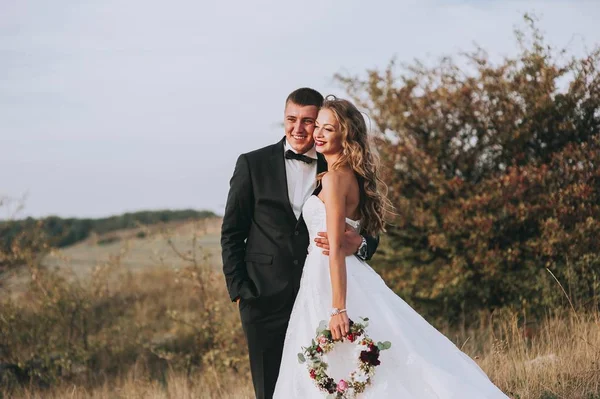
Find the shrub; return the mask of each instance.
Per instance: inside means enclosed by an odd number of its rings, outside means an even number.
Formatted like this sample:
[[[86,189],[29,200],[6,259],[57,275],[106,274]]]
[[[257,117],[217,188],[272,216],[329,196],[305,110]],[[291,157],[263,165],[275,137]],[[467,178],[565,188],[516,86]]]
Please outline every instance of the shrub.
[[[469,67],[461,68],[450,58],[444,58],[437,66],[427,67],[421,63],[404,66],[399,73],[393,61],[384,71],[369,71],[367,78],[338,76],[354,100],[369,112],[374,122],[375,144],[386,168],[385,179],[390,185],[390,196],[397,210],[397,217],[389,227],[377,266],[397,291],[428,316],[457,321],[464,316],[475,318],[479,311],[509,307],[539,314],[549,307],[566,303],[565,297],[546,268],[552,271],[578,305],[586,306],[598,305],[600,258],[600,155],[600,73],[600,48],[581,58],[567,57],[564,51],[558,54],[545,43],[532,17],[526,16],[530,34],[516,33],[521,53],[494,66],[482,48],[462,56]]]

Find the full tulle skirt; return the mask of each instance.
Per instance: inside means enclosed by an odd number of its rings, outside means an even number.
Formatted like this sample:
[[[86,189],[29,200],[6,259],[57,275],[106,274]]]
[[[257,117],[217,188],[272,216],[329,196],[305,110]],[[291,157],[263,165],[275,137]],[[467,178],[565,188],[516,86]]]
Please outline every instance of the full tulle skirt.
[[[479,366],[393,292],[369,265],[354,256],[346,258],[347,276],[347,308],[350,319],[357,321],[361,317],[368,317],[367,334],[375,341],[391,341],[391,348],[380,352],[381,364],[376,368],[371,385],[356,398],[447,399],[503,399],[507,398],[489,379]],[[322,320],[328,321],[331,307],[331,289],[328,260],[319,250],[311,250],[305,264],[300,288],[291,316],[287,331],[280,370],[274,395],[277,399],[300,398],[324,398],[328,394],[319,390],[310,378],[305,364],[298,363],[298,354],[305,347],[310,345],[317,327]],[[336,381],[347,378],[350,372],[357,368],[357,359],[354,343],[337,344],[335,349],[324,357],[328,365],[328,374]]]

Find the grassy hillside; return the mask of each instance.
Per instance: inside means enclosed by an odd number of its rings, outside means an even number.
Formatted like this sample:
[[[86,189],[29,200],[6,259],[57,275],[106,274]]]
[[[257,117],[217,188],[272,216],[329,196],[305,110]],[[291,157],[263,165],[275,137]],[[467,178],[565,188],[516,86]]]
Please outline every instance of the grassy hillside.
[[[121,272],[132,272],[162,269],[176,270],[184,267],[196,257],[196,262],[205,264],[214,269],[220,269],[220,231],[221,219],[216,217],[199,220],[175,221],[133,228],[116,230],[100,235],[93,232],[88,238],[67,247],[47,250],[40,256],[36,257],[35,264],[58,273],[70,281],[84,281],[87,277],[92,276],[100,269],[108,267]],[[0,274],[0,286],[5,294],[15,298],[27,289],[31,282],[31,270],[26,267],[17,267]],[[28,264],[27,259],[22,262]]]
[[[143,238],[150,233],[163,226],[185,221],[195,221],[212,219],[216,218],[215,213],[208,211],[184,210],[161,210],[157,211],[142,211],[104,218],[94,219],[61,218],[53,216],[40,219],[29,218],[20,220],[6,220],[0,221],[0,275],[7,271],[25,263],[28,255],[47,253],[50,248],[64,248],[87,240],[99,245],[108,245],[119,241],[130,236],[129,232],[135,232],[136,238]],[[22,247],[28,254],[14,250]]]
[[[194,220],[216,217],[212,211],[200,211],[189,209],[182,210],[171,210],[141,211],[102,218],[62,218],[54,216],[39,219],[29,218],[20,220],[0,221],[0,248],[8,248],[12,241],[25,234],[34,230],[39,230],[46,235],[53,245],[60,248],[76,243],[87,238],[93,233],[100,235],[119,230],[133,228],[143,225],[150,225],[175,221]]]

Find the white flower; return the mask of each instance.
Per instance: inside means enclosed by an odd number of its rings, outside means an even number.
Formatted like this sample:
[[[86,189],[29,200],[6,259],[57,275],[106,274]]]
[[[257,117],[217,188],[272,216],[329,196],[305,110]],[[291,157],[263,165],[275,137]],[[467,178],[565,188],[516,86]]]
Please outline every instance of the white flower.
[[[364,373],[364,371],[360,370],[358,370],[352,373],[352,379],[356,382],[363,384],[369,379],[369,376]]]
[[[361,369],[354,374],[354,380],[357,382],[362,383],[366,383],[369,377],[368,377]]]

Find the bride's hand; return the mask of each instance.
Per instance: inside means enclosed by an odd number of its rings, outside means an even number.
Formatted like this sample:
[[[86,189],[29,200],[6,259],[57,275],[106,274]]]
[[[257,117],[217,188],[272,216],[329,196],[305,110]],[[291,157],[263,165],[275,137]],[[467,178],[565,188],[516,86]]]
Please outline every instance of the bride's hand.
[[[329,328],[332,334],[332,338],[335,340],[339,340],[347,335],[350,330],[349,325],[349,319],[346,312],[344,312],[330,317]]]

